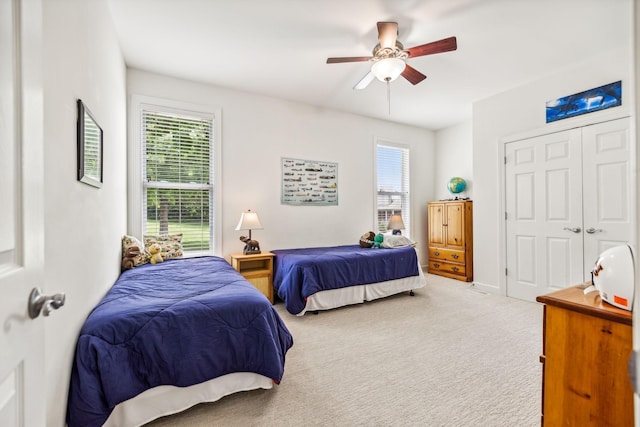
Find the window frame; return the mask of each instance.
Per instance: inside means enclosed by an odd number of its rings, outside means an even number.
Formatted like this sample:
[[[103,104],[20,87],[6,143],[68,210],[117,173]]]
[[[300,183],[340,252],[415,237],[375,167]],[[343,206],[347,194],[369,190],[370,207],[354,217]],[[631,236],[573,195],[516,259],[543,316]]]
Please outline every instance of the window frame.
[[[128,207],[127,218],[128,234],[142,238],[144,233],[143,188],[146,182],[143,172],[142,133],[142,113],[144,109],[172,114],[204,119],[212,121],[212,129],[211,133],[212,145],[210,152],[210,164],[213,169],[211,176],[210,215],[210,230],[211,236],[210,247],[208,251],[190,252],[184,256],[213,255],[221,256],[222,243],[221,226],[221,193],[220,188],[221,174],[222,130],[221,109],[217,107],[183,102],[141,95],[132,95],[129,112],[130,122],[129,130],[128,159]]]
[[[405,177],[408,188],[406,192],[406,209],[402,209],[402,218],[406,229],[401,231],[403,235],[411,239],[412,229],[412,215],[411,208],[412,204],[411,177],[411,150],[408,144],[397,142],[384,138],[375,137],[373,147],[373,159],[374,165],[373,170],[375,171],[373,191],[374,197],[374,231],[378,234],[379,218],[378,197],[379,193],[378,188],[379,175],[378,164],[378,148],[379,146],[395,149],[403,150],[407,157],[406,162],[406,169],[402,171]],[[392,232],[386,228],[384,232]]]

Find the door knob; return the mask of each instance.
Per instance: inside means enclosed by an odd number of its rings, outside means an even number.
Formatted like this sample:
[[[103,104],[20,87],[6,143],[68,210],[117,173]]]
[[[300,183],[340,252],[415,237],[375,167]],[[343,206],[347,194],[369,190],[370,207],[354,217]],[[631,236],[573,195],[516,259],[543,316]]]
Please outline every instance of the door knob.
[[[43,316],[48,316],[52,311],[62,307],[65,303],[66,297],[64,293],[57,293],[51,296],[43,295],[41,290],[38,288],[33,288],[30,294],[28,304],[28,311],[29,317],[33,319],[37,318],[42,311]]]
[[[597,232],[601,232],[604,230],[600,229],[596,229],[592,227],[590,228],[585,230],[585,232],[589,234],[593,234]]]
[[[570,231],[574,233],[578,233],[582,230],[580,229],[582,228],[578,227],[573,228],[565,227],[562,229],[565,230]]]

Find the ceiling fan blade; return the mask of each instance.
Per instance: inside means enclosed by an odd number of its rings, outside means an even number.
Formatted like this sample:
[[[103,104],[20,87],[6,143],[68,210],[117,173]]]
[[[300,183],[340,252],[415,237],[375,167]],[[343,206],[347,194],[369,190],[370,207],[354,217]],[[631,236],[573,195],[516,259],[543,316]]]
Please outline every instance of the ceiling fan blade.
[[[457,42],[456,37],[449,37],[441,40],[406,49],[410,57],[414,57],[427,55],[440,53],[450,51],[457,50]]]
[[[371,82],[375,77],[375,75],[370,71],[352,88],[355,90],[361,90],[366,88]]]
[[[423,74],[414,68],[407,64],[404,70],[401,74],[404,78],[414,85],[418,84],[426,78],[426,75]]]
[[[378,22],[377,25],[379,36],[378,35],[379,43],[381,48],[395,48],[398,31],[398,24],[395,22]]]
[[[362,62],[371,60],[374,57],[370,56],[365,56],[367,57],[346,57],[328,58],[326,62],[327,64],[336,63],[357,62]]]

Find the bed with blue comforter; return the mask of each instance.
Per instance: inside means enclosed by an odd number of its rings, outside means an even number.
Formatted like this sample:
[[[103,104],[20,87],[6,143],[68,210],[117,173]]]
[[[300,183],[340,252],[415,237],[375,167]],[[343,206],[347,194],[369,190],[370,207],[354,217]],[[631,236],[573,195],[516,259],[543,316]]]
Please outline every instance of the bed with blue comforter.
[[[286,352],[293,344],[292,336],[270,302],[223,259],[216,256],[167,260],[159,264],[146,264],[124,272],[106,295],[90,314],[80,332],[73,365],[68,401],[67,420],[69,427],[103,425],[115,406],[153,387],[164,385],[186,387],[236,372],[252,372],[272,379],[277,385],[283,377]]]
[[[387,294],[424,286],[424,277],[421,273],[416,251],[412,246],[398,247],[391,249],[378,249],[364,248],[357,245],[276,250],[270,251],[275,254],[274,265],[274,291],[283,300],[288,311],[293,314],[304,314],[309,298],[321,292],[362,285],[373,285],[381,282],[385,283],[399,279],[414,278],[408,287],[395,286]],[[355,303],[371,299],[365,293],[362,298],[355,296]]]

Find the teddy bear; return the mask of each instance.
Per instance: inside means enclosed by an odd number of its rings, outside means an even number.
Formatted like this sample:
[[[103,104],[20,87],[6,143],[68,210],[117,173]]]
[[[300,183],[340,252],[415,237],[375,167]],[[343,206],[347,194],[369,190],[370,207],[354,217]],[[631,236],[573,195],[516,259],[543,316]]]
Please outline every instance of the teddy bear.
[[[359,243],[360,247],[367,248],[371,248],[374,242],[375,236],[376,236],[374,232],[372,231],[368,231],[367,233],[363,234],[360,238]]]
[[[150,262],[153,264],[163,262],[163,258],[161,252],[161,247],[158,243],[154,243],[148,247],[148,251],[150,256]]]
[[[383,234],[377,234],[374,239],[374,242],[371,247],[374,249],[379,249],[383,247],[382,244],[384,240],[384,238]]]
[[[139,247],[134,245],[135,246],[130,246],[126,248],[123,257],[121,267],[123,271],[134,268],[135,266],[135,258],[140,255],[140,251]]]

